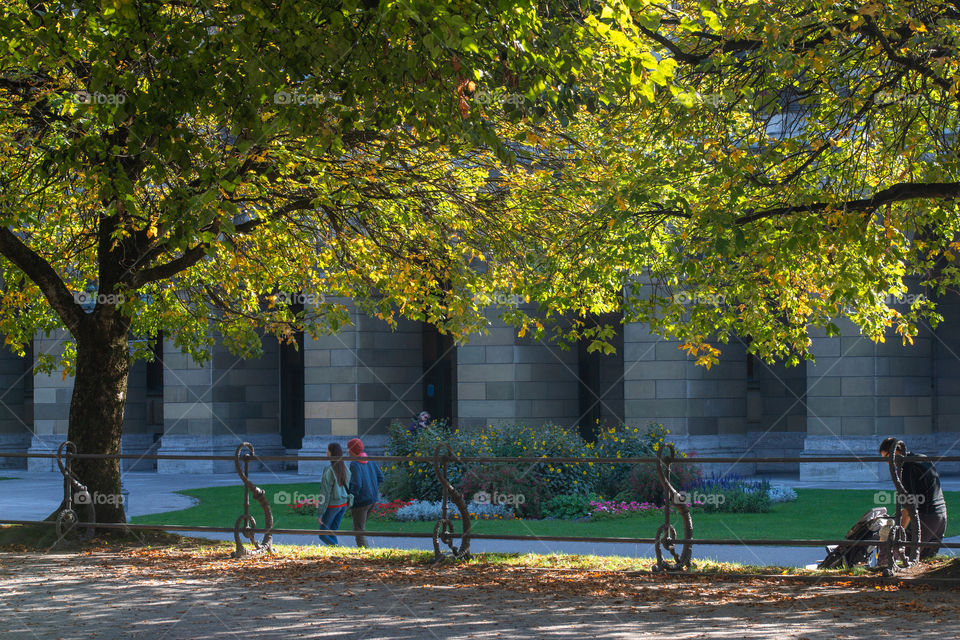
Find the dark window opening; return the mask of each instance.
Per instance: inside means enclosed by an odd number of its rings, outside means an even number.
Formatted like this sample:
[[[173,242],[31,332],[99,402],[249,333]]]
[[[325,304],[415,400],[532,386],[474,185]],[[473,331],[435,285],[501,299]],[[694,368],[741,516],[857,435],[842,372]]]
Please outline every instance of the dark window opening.
[[[280,388],[280,427],[282,443],[286,449],[300,449],[305,432],[304,395],[304,332],[297,332],[294,336],[294,344],[282,342],[279,349]],[[295,304],[290,306],[292,312],[298,314],[303,311],[303,304]]]
[[[451,425],[456,424],[456,399],[457,385],[456,375],[457,363],[456,356],[457,352],[453,338],[448,334],[441,334],[436,327],[424,322],[422,330],[422,360],[423,410],[428,411],[434,420],[444,420]]]
[[[163,337],[162,333],[158,333],[151,345],[151,350],[153,354],[153,360],[146,362],[146,390],[148,395],[158,395],[162,396],[163,392]]]
[[[153,360],[145,363],[146,385],[146,421],[148,426],[158,426],[162,428],[163,424],[164,363],[163,358],[163,332],[158,332],[151,344],[151,350],[153,354]],[[155,434],[155,441],[159,440],[160,434]]]
[[[25,346],[25,352],[23,360],[23,377],[24,399],[32,403],[34,392],[34,353],[33,342],[31,339]]]
[[[614,353],[604,355],[603,350],[588,351],[590,341],[581,341],[578,346],[579,377],[580,435],[589,442],[596,442],[598,429],[620,426],[624,420],[624,340],[622,318],[621,314],[604,314],[588,319],[588,326],[609,325],[616,331],[609,343],[616,349]]]

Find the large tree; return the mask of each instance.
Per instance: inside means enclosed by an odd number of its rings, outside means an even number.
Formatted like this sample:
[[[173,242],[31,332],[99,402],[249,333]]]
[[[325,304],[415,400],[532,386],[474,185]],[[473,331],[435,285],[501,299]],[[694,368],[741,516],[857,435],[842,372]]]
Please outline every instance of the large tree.
[[[291,1],[287,0],[48,2],[13,0],[0,7],[0,267],[3,279],[0,330],[20,352],[36,332],[66,327],[72,339],[61,359],[39,358],[42,365],[75,373],[68,436],[82,453],[118,453],[130,359],[150,354],[130,345],[131,337],[165,336],[202,361],[219,335],[241,355],[256,353],[263,328],[283,339],[298,330],[335,331],[348,316],[336,297],[355,298],[364,310],[392,322],[397,314],[428,321],[460,336],[486,327],[483,308],[493,293],[522,291],[525,273],[541,273],[532,257],[566,253],[585,228],[575,215],[592,192],[558,189],[584,149],[560,124],[635,85],[639,70],[582,9],[557,3]],[[92,492],[119,492],[118,461],[80,460],[75,468]],[[99,522],[123,521],[122,506],[98,508]],[[301,312],[283,302],[295,292],[315,301]]]
[[[809,354],[811,327],[838,333],[837,317],[847,316],[867,335],[879,341],[897,332],[909,343],[923,320],[937,323],[936,298],[955,293],[960,277],[956,259],[960,256],[960,160],[957,131],[960,126],[960,9],[953,2],[784,0],[630,1],[619,3],[590,21],[602,32],[608,28],[627,38],[646,67],[637,91],[643,96],[627,105],[595,144],[608,150],[599,173],[608,177],[608,192],[596,215],[608,215],[611,225],[591,240],[598,278],[580,280],[576,286],[589,291],[610,282],[614,270],[626,274],[625,319],[649,322],[656,332],[680,339],[702,365],[717,361],[718,344],[737,334],[762,356],[796,361]],[[535,297],[550,299],[564,287],[544,281]]]

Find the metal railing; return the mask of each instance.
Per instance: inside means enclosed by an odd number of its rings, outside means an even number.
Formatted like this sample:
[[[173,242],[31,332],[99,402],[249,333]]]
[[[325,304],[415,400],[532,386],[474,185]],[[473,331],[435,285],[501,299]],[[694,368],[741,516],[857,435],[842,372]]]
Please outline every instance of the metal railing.
[[[56,518],[44,521],[0,519],[0,524],[56,526],[59,541],[75,529],[85,528],[84,537],[91,538],[97,529],[107,529],[233,533],[236,547],[232,557],[271,552],[274,534],[305,535],[365,535],[372,532],[381,537],[430,538],[433,542],[435,561],[445,557],[440,544],[447,546],[453,558],[462,559],[470,557],[470,540],[492,540],[653,544],[656,556],[655,571],[680,572],[691,569],[693,545],[770,546],[821,546],[840,545],[877,547],[884,575],[890,576],[918,562],[921,548],[960,549],[960,543],[921,541],[918,502],[909,498],[903,483],[903,465],[905,461],[959,462],[960,456],[906,457],[902,441],[897,443],[891,456],[753,457],[700,457],[684,460],[701,464],[722,463],[743,464],[766,463],[852,463],[885,462],[897,493],[892,523],[881,540],[819,539],[730,539],[694,538],[691,503],[671,482],[671,466],[678,461],[674,446],[668,443],[657,450],[657,457],[462,457],[455,454],[449,444],[438,444],[432,456],[373,456],[332,458],[328,456],[257,456],[253,445],[245,442],[237,447],[233,456],[197,455],[81,454],[70,441],[60,444],[56,454],[0,452],[0,458],[54,458],[64,478],[64,498]],[[462,465],[471,463],[618,464],[655,464],[658,481],[664,490],[663,522],[653,537],[547,536],[473,533],[466,499],[449,481],[447,473],[450,463]],[[250,462],[330,461],[335,459],[387,462],[431,463],[442,491],[441,513],[432,533],[403,531],[359,531],[275,528],[272,510],[263,490],[250,480]],[[233,528],[184,525],[148,525],[96,522],[95,504],[82,480],[75,475],[72,462],[79,459],[232,461],[244,488],[242,511]],[[264,513],[264,526],[260,529],[250,510],[252,496]],[[909,531],[900,526],[901,508],[910,508]],[[450,503],[460,512],[461,531],[456,533]],[[683,536],[670,521],[673,511],[680,518]]]

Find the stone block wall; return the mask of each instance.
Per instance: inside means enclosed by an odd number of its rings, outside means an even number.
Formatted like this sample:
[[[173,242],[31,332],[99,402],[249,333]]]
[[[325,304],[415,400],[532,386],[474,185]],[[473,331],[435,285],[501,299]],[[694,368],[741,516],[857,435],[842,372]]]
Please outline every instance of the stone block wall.
[[[178,350],[168,340],[164,346],[164,429],[158,453],[176,455],[233,455],[237,445],[245,441],[253,443],[258,455],[284,455],[279,429],[279,353],[276,339],[268,335],[262,339],[263,356],[245,360],[234,355],[219,342],[214,348],[211,360],[200,365]],[[157,470],[161,473],[191,473],[230,472],[234,470],[233,461],[159,460]],[[251,470],[282,469],[284,463],[271,461],[252,465]]]
[[[300,454],[306,456],[324,456],[329,442],[338,442],[346,452],[346,442],[355,436],[362,439],[369,454],[383,453],[386,444],[388,427],[395,420],[407,425],[421,409],[423,365],[421,353],[422,329],[421,324],[401,319],[394,331],[385,321],[372,318],[353,310],[351,314],[352,324],[342,329],[338,334],[311,339],[308,335],[304,341],[305,433]],[[300,461],[298,473],[314,475],[321,472],[326,463],[321,461]]]
[[[497,320],[492,310],[489,314],[491,326],[487,334],[472,337],[467,344],[459,347],[457,356],[458,410],[459,425],[464,428],[478,428],[487,425],[510,424],[536,424],[553,423],[576,430],[580,417],[576,349],[563,349],[545,340],[535,340],[530,336],[518,337],[515,329]]]

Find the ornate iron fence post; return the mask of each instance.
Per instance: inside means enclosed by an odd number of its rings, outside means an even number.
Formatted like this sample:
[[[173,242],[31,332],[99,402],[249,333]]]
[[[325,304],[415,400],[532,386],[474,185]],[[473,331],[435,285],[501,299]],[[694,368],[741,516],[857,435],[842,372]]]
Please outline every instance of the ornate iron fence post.
[[[266,552],[272,552],[272,537],[273,519],[272,512],[264,491],[249,480],[249,461],[255,455],[254,445],[244,442],[238,446],[235,452],[235,468],[244,486],[243,514],[236,520],[234,530],[236,549],[231,556],[236,558]],[[262,541],[258,543],[255,538],[256,521],[249,511],[251,493],[263,509],[265,516],[265,529]],[[248,551],[241,540],[241,534],[249,539],[254,548],[253,551]],[[245,454],[241,453],[245,448],[250,452]]]
[[[56,531],[59,540],[69,533],[76,525],[80,521],[77,513],[74,509],[74,504],[78,505],[84,512],[86,522],[94,523],[96,519],[93,501],[86,486],[82,484],[72,471],[71,457],[77,453],[76,445],[69,441],[65,441],[58,447],[56,461],[64,479],[64,495],[63,508],[59,513],[56,520]],[[95,527],[88,525],[85,532],[84,539],[91,539],[95,533]]]
[[[899,440],[895,444],[887,461],[890,474],[896,490],[895,498],[896,504],[893,517],[894,521],[886,541],[881,546],[880,564],[884,567],[884,573],[890,575],[900,566],[905,568],[919,561],[922,530],[919,519],[919,511],[917,500],[907,492],[902,480],[902,469],[906,452],[906,444]],[[910,512],[909,532],[901,526],[902,509],[906,506]]]
[[[434,454],[434,465],[438,480],[442,488],[442,509],[440,518],[434,527],[433,542],[435,554],[435,561],[442,560],[443,554],[440,549],[440,542],[446,544],[450,549],[455,559],[465,559],[470,557],[470,535],[471,525],[470,516],[467,505],[463,497],[450,483],[447,476],[447,467],[449,462],[457,457],[448,443],[436,446]],[[448,515],[448,498],[453,501],[461,513],[462,525],[461,543],[458,548],[453,543],[454,533],[453,524]],[[440,454],[445,446],[447,454]]]
[[[670,466],[677,456],[673,443],[664,443],[657,451],[657,476],[664,490],[665,501],[664,510],[665,523],[658,528],[655,539],[655,550],[657,561],[653,568],[654,571],[681,571],[690,569],[692,554],[692,543],[684,543],[682,553],[678,555],[675,550],[675,545],[673,541],[677,539],[677,533],[675,528],[670,522],[670,512],[672,507],[676,507],[683,521],[685,539],[691,539],[693,535],[692,517],[686,499],[673,486],[670,481]],[[666,549],[674,557],[674,562],[664,561],[662,549]],[[663,453],[669,448],[669,456]]]

